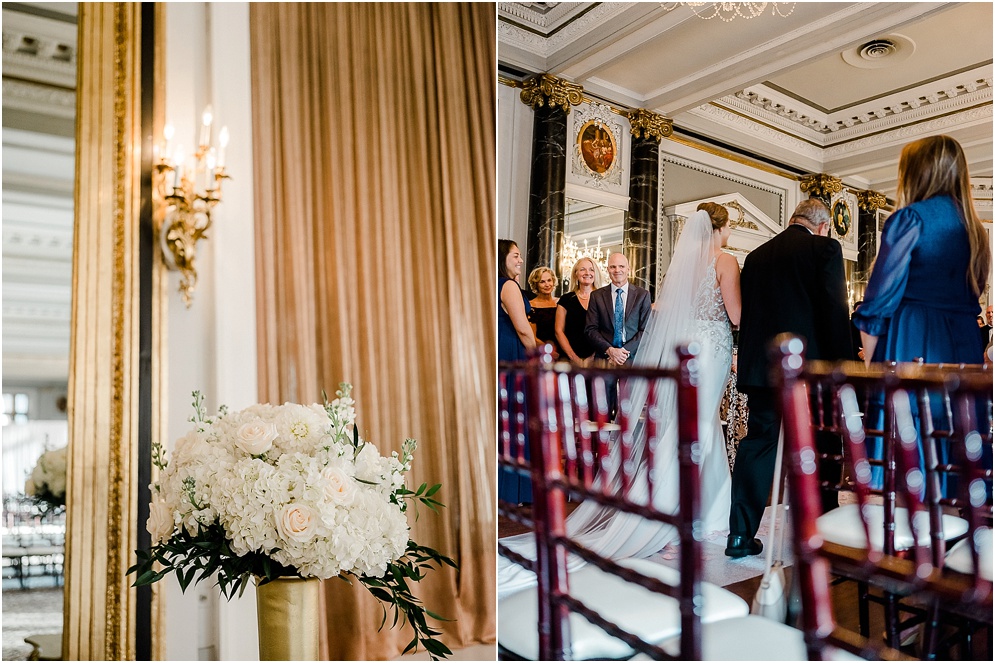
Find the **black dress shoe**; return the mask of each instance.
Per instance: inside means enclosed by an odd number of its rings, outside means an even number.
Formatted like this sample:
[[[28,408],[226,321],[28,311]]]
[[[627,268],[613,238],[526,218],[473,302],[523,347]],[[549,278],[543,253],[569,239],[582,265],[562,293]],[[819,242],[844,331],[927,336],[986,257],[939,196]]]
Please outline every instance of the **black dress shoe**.
[[[755,538],[751,539],[749,537],[737,535],[729,535],[727,541],[727,546],[725,550],[725,555],[734,558],[739,558],[752,555],[757,555],[761,553],[763,549],[763,545],[761,541]]]

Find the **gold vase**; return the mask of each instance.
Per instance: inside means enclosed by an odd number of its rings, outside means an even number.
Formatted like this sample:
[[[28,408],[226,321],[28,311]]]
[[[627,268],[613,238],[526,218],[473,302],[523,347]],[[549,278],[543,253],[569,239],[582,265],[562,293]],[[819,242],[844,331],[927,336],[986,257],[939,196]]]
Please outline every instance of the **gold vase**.
[[[321,580],[314,578],[303,579],[299,578],[282,577],[265,584],[257,585],[257,614],[259,645],[259,660],[264,661],[319,661],[319,607]]]

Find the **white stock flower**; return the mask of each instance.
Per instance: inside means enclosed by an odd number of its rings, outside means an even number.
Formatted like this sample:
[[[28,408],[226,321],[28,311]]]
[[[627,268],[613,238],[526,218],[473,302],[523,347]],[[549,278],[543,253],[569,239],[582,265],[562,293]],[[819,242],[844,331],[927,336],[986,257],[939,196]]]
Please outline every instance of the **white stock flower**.
[[[278,435],[278,431],[276,425],[258,419],[244,424],[238,428],[234,442],[240,448],[247,453],[254,456],[262,454],[269,450]]]

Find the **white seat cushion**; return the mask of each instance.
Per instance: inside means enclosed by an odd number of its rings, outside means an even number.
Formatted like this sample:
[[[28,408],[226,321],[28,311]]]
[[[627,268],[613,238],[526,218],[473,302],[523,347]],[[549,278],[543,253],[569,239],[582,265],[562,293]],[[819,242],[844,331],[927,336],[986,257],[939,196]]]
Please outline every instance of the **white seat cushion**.
[[[866,540],[862,526],[858,504],[847,504],[824,514],[817,519],[818,531],[826,541],[855,548],[866,548]],[[884,511],[881,505],[872,504],[867,507],[872,550],[882,550],[884,537]],[[895,550],[907,550],[913,546],[913,537],[908,522],[907,510],[903,507],[897,507],[895,515]],[[942,515],[943,535],[948,539],[960,536],[967,532],[968,524],[964,519],[950,515]],[[930,546],[928,513],[921,511],[917,516],[923,524],[920,533],[920,544]]]
[[[680,614],[678,600],[656,593],[590,566],[569,575],[570,594],[624,629],[649,642],[660,642],[680,632]],[[538,660],[538,608],[537,589],[529,588],[499,601],[498,640],[500,645],[528,660]],[[608,634],[579,615],[570,614],[570,624],[573,660],[624,658],[634,653],[630,646]],[[748,615],[749,606],[743,599],[720,587],[702,582],[703,610],[702,621],[707,622]],[[628,559],[617,562],[621,565],[674,586],[679,584],[681,574],[676,570],[658,563],[638,559]]]
[[[703,660],[716,661],[745,660],[769,661],[788,660],[803,661],[808,659],[803,632],[776,621],[752,615],[704,624],[702,630],[702,650]],[[859,661],[864,660],[851,653],[833,648],[827,651],[828,660]],[[673,638],[663,644],[663,649],[676,656],[679,651],[679,639]],[[651,660],[643,655],[638,655],[631,660]]]
[[[977,528],[976,533],[979,555],[980,576],[990,582],[993,578],[993,545],[992,528]],[[945,563],[948,568],[961,573],[969,574],[973,572],[973,568],[968,539],[964,539],[953,546],[946,555]]]

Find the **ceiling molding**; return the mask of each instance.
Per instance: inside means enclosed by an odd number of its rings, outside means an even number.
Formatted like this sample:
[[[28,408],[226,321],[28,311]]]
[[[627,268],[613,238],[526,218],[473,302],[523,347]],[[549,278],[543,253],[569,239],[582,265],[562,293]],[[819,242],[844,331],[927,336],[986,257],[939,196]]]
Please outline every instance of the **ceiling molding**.
[[[74,24],[12,10],[5,5],[3,9],[2,48],[3,76],[38,82],[70,89],[75,88],[77,57],[76,38],[77,26]]]
[[[887,144],[902,144],[949,129],[971,126],[980,123],[991,123],[993,106],[989,103],[982,106],[917,123],[898,127],[892,130],[840,144],[829,145],[825,150],[827,161],[836,157],[851,155],[857,152]]]
[[[498,39],[501,44],[515,47],[544,59],[575,41],[606,22],[610,18],[622,13],[639,3],[627,2],[604,2],[600,3],[579,3],[581,9],[587,9],[583,6],[597,5],[584,13],[571,21],[549,36],[544,36],[545,25],[533,24],[534,31],[525,29],[499,17],[498,26]],[[500,3],[504,5],[525,3]]]
[[[11,108],[49,115],[65,119],[75,119],[76,105],[76,95],[74,91],[4,77],[2,83],[3,109]]]

